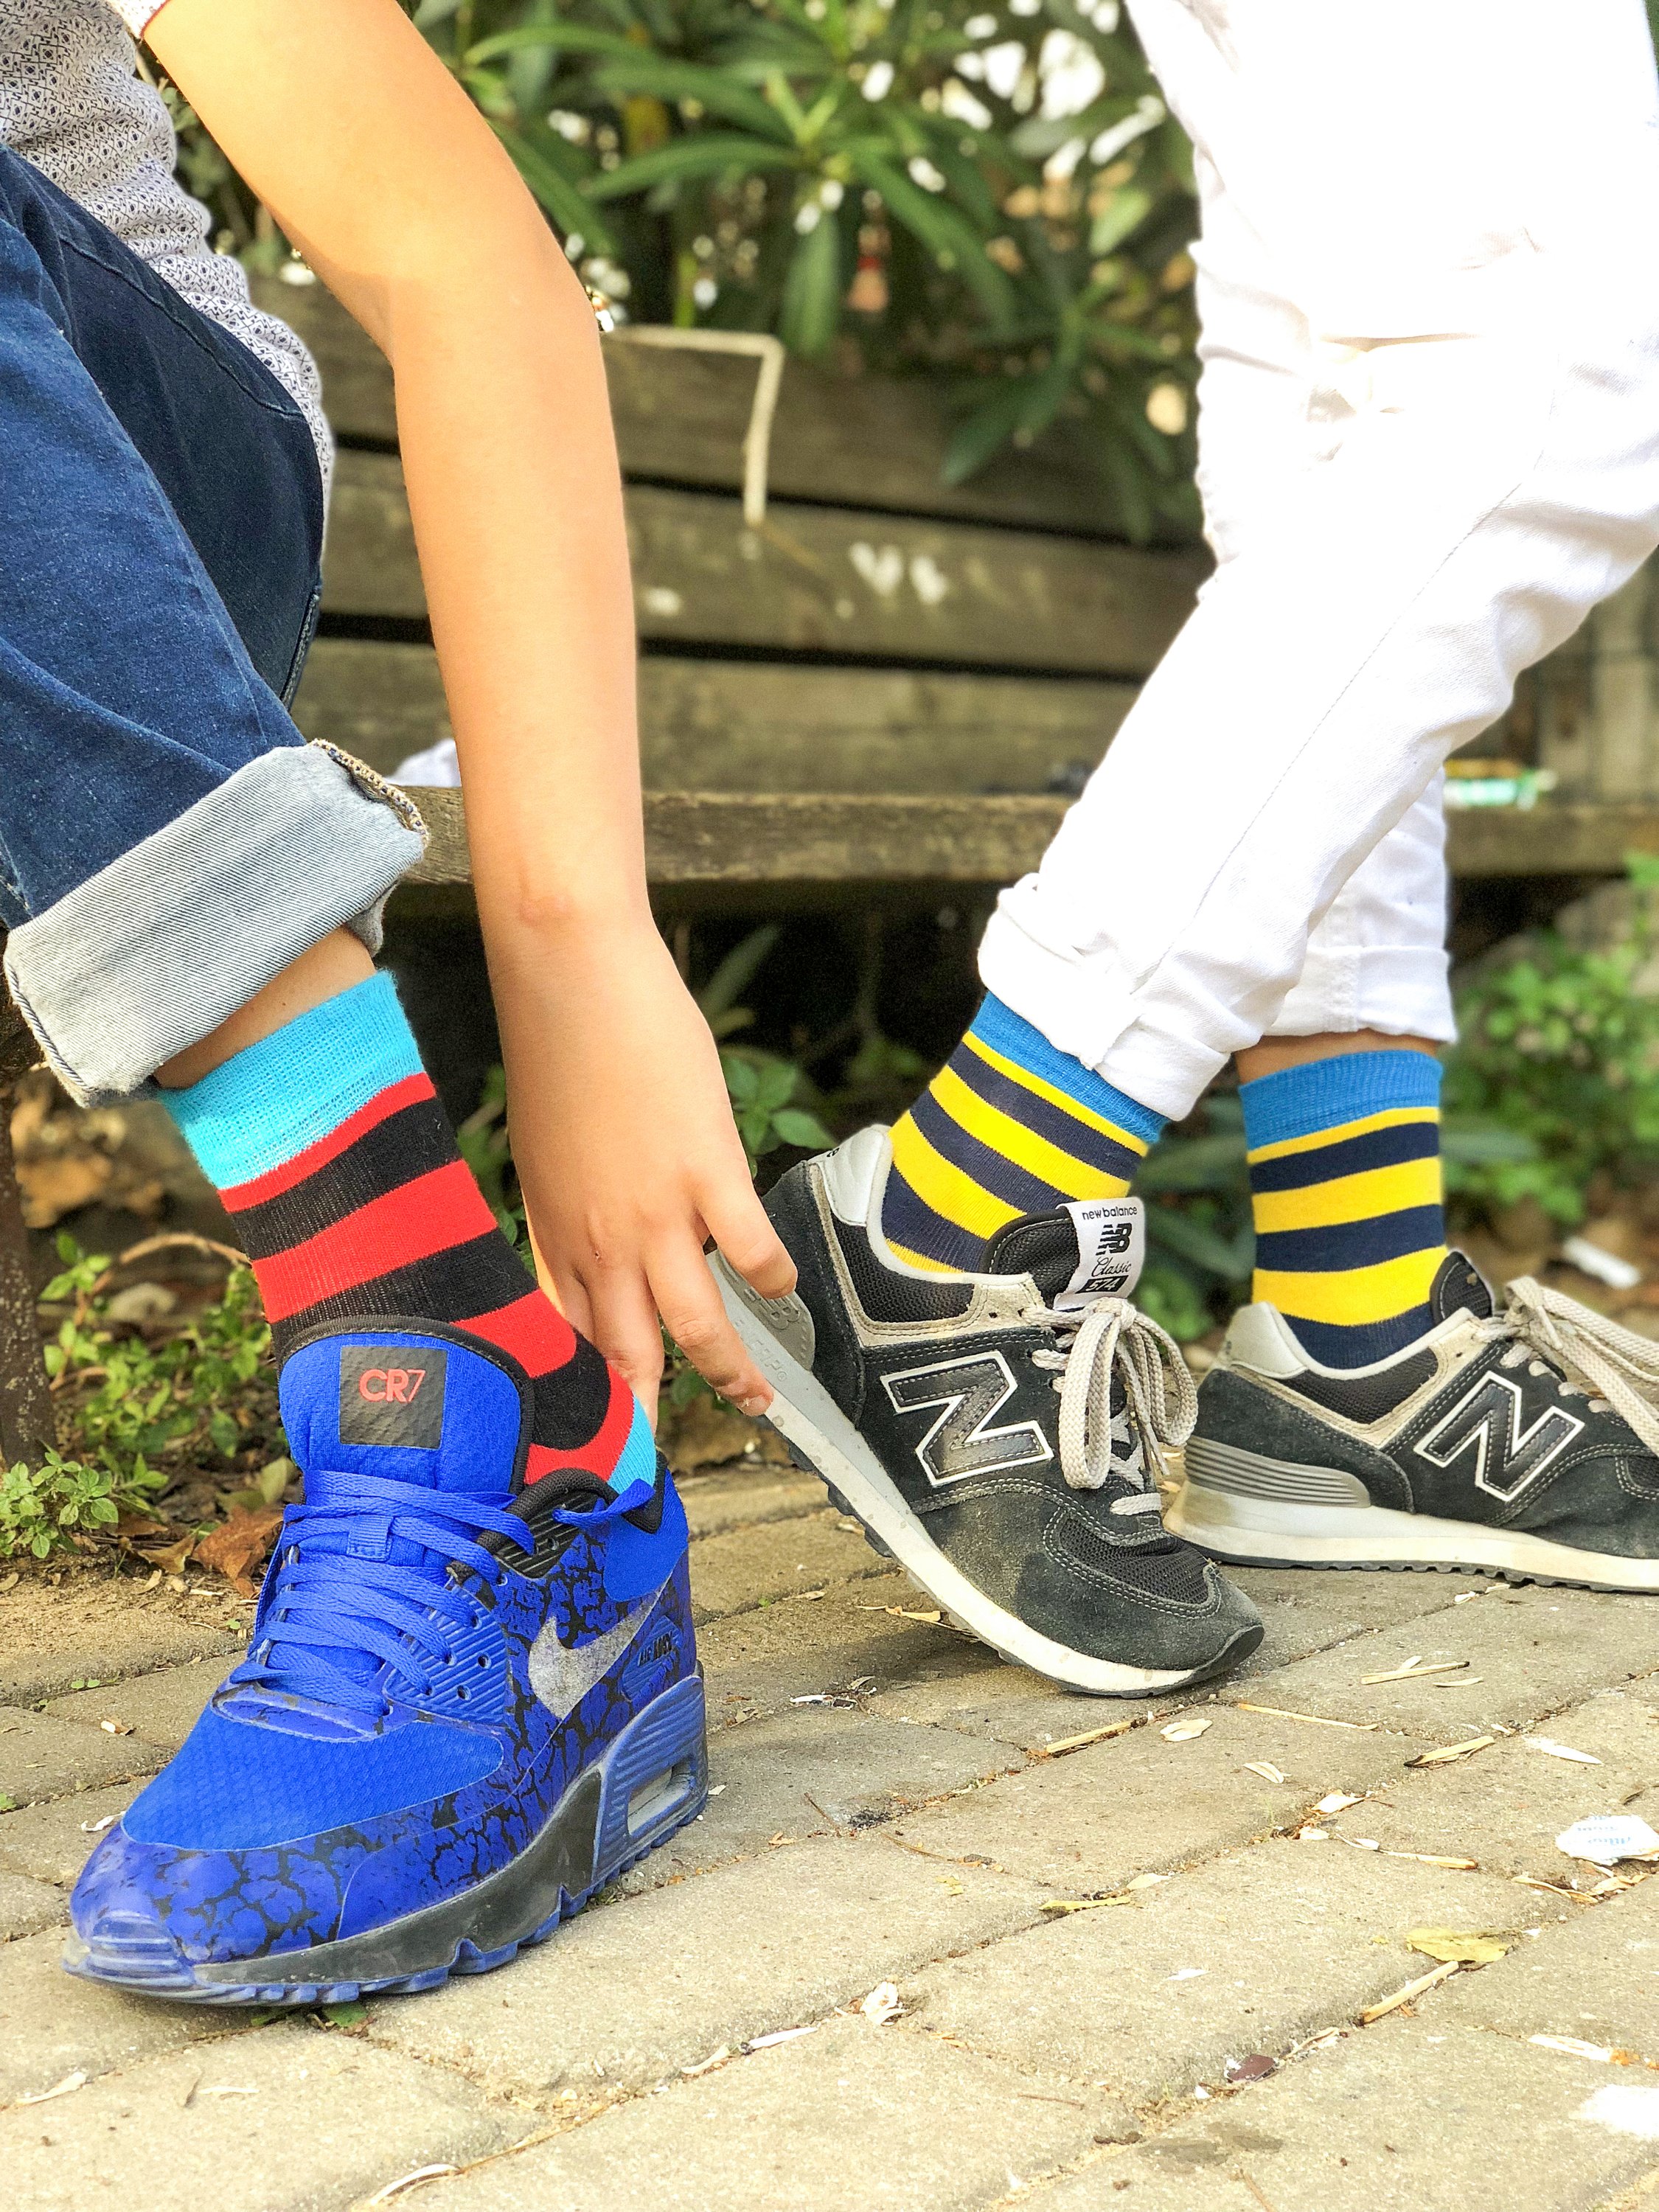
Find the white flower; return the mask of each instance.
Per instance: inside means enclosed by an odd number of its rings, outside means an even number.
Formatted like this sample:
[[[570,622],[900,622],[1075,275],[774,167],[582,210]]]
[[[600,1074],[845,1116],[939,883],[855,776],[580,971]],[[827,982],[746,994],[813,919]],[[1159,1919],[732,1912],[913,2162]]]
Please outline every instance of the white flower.
[[[885,98],[892,86],[895,73],[891,61],[878,59],[870,65],[865,75],[861,87],[863,96],[869,101],[877,102]]]
[[[1040,114],[1049,118],[1069,117],[1085,111],[1104,91],[1106,72],[1094,51],[1073,33],[1055,28],[1045,35],[1039,54],[1038,69],[1042,88]]]
[[[915,182],[930,192],[939,193],[945,190],[946,179],[939,169],[923,156],[916,155],[907,163],[908,173]]]

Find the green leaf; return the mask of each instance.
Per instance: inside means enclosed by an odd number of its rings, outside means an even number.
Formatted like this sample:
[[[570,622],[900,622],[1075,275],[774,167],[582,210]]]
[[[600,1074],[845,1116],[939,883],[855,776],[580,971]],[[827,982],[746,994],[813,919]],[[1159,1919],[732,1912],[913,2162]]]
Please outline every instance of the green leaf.
[[[705,1018],[712,1022],[732,1009],[777,942],[782,926],[769,922],[750,932],[726,955],[696,998]]]
[[[784,1143],[802,1149],[818,1151],[832,1148],[836,1141],[833,1136],[813,1115],[799,1108],[788,1107],[776,1113],[773,1119],[774,1128]]]
[[[1229,1241],[1172,1206],[1155,1206],[1146,1209],[1148,1240],[1198,1264],[1224,1282],[1238,1282],[1249,1278],[1253,1267],[1254,1236],[1248,1228]]]
[[[1152,211],[1153,203],[1151,194],[1137,185],[1125,185],[1115,191],[1095,219],[1090,233],[1089,249],[1092,256],[1102,257],[1110,254],[1136,230]]]
[[[999,327],[1013,322],[1017,308],[1017,294],[1006,274],[989,259],[971,226],[944,198],[921,190],[906,173],[872,150],[848,149],[848,162],[863,183],[880,194],[892,216],[911,232],[935,258],[945,255]]]
[[[614,199],[660,184],[755,171],[799,167],[799,158],[793,150],[736,132],[686,135],[585,181],[582,191],[590,201]]]
[[[615,254],[617,248],[615,238],[580,185],[567,177],[523,133],[492,118],[489,124],[511,155],[520,173],[535,198],[566,234],[577,234],[603,253]]]
[[[736,82],[725,71],[634,49],[624,57],[605,62],[594,73],[594,82],[610,95],[647,94],[669,103],[694,99],[709,112],[786,144],[792,143],[788,124],[763,95]]]
[[[624,36],[568,23],[554,23],[520,27],[488,37],[468,49],[461,59],[467,67],[475,67],[498,56],[532,50],[550,49],[594,54],[627,56],[641,50]]]
[[[799,239],[786,277],[779,321],[779,334],[793,351],[809,358],[823,355],[833,343],[840,325],[842,289],[840,229],[834,217],[825,211],[812,229]]]

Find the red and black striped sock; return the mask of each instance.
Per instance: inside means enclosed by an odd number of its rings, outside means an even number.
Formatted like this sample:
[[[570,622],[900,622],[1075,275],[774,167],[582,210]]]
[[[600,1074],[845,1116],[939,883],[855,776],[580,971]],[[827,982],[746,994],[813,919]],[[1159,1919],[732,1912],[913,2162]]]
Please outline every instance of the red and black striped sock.
[[[477,1335],[513,1354],[533,1380],[536,1399],[527,1479],[575,1466],[610,1478],[640,1412],[630,1387],[536,1285],[500,1229],[465,1164],[386,980],[378,976],[234,1056],[191,1090],[171,1094],[168,1103],[221,1194],[253,1267],[281,1358],[302,1334],[320,1324],[374,1316],[441,1322]],[[330,1070],[328,1045],[349,1044],[356,1018],[367,1012],[374,1030],[355,1063]],[[252,1175],[223,1177],[283,1149],[283,1091],[286,1090],[295,1148]],[[252,1088],[283,1074],[274,1099]],[[350,1008],[360,993],[374,995],[366,1007]]]

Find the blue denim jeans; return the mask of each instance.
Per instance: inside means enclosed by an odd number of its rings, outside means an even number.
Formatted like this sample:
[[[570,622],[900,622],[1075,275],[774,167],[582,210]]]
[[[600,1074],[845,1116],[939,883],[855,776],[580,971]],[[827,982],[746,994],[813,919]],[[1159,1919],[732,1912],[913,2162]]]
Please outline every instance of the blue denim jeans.
[[[17,156],[0,148],[0,921],[9,928],[4,970],[14,997],[70,1091],[83,1100],[131,1093],[170,1056],[209,1032],[310,945],[345,922],[376,950],[385,895],[422,848],[418,817],[357,765],[304,741],[287,712],[316,618],[324,516],[322,471],[305,419],[280,385],[238,340],[194,310],[113,234]]]

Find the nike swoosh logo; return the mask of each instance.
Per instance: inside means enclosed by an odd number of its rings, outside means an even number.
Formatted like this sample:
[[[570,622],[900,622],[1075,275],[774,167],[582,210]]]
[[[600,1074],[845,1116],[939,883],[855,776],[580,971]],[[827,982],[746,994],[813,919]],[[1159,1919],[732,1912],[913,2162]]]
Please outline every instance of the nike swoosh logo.
[[[562,1644],[551,1624],[540,1632],[531,1650],[528,1669],[532,1686],[540,1701],[562,1722],[626,1653],[655,1606],[664,1584],[637,1601],[613,1626],[585,1644],[573,1647]]]

